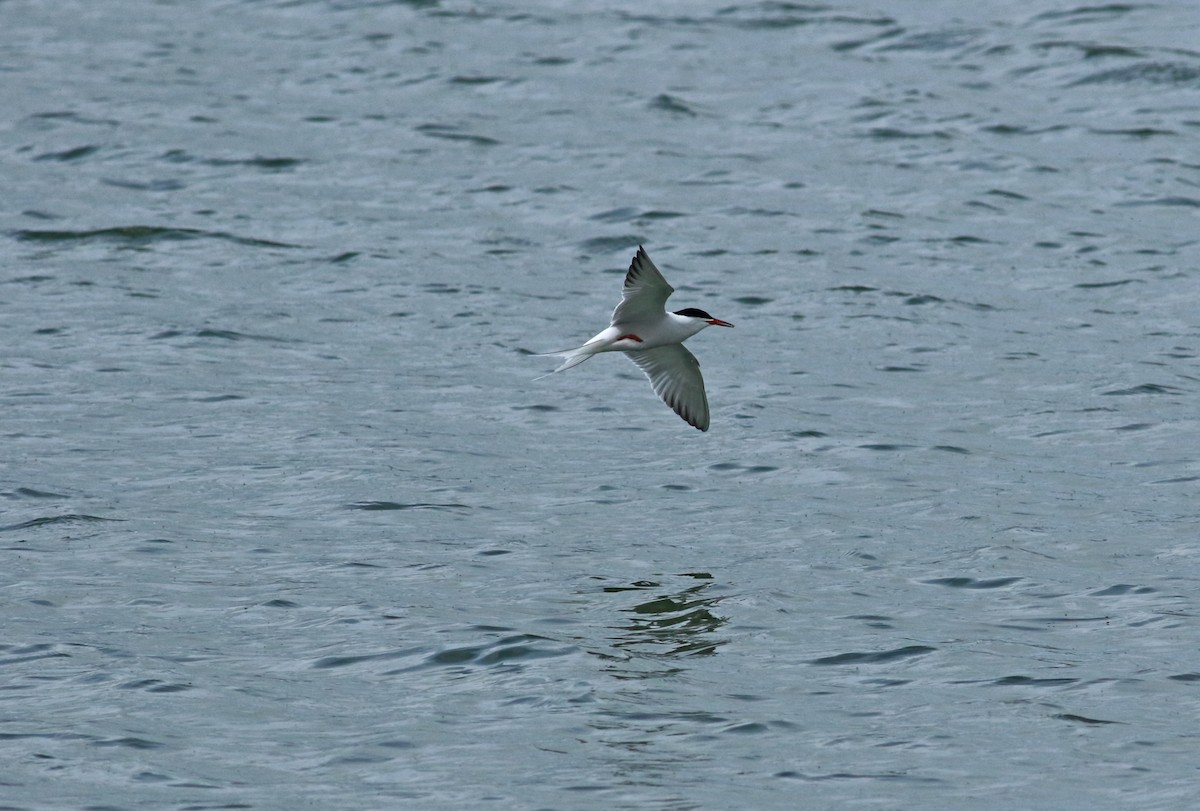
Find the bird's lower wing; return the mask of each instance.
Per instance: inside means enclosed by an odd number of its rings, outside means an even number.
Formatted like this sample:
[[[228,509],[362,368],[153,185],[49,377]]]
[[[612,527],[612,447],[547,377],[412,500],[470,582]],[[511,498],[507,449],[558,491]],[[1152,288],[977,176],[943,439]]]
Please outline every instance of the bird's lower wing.
[[[682,344],[671,344],[649,349],[624,352],[647,376],[659,397],[688,423],[702,431],[707,431],[710,424],[710,413],[703,380],[698,361]]]

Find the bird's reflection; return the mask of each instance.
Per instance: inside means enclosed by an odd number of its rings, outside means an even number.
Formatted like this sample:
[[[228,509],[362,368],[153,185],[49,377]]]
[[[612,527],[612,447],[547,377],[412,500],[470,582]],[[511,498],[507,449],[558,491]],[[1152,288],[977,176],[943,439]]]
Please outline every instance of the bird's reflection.
[[[669,590],[669,584],[653,581],[637,581],[629,585],[604,587],[604,591],[610,593],[633,592],[652,596],[622,610],[628,622],[611,627],[620,634],[612,640],[613,647],[624,652],[666,658],[713,654],[726,640],[717,637],[718,630],[729,621],[714,612],[723,597],[705,595],[715,585],[709,573],[687,573],[680,576],[691,582],[686,587]]]

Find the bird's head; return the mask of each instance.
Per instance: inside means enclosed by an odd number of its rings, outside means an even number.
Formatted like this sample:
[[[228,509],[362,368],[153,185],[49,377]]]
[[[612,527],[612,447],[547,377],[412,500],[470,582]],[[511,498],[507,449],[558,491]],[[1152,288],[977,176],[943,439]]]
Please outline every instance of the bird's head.
[[[733,328],[734,324],[715,318],[705,311],[697,308],[686,308],[678,311],[674,311],[674,315],[697,322],[697,326],[701,328],[708,325]],[[703,322],[703,326],[699,326],[699,322]]]

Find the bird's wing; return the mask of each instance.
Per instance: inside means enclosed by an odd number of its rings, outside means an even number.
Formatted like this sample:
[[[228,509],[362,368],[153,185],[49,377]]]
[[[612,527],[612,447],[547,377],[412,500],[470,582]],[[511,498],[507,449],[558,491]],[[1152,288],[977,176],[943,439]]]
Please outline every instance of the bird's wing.
[[[682,344],[669,344],[649,349],[624,352],[648,377],[656,393],[668,405],[685,421],[702,431],[707,431],[710,423],[710,413],[703,380],[698,361]]]
[[[622,300],[613,311],[612,324],[616,325],[656,319],[662,316],[667,299],[675,290],[669,285],[641,246],[638,250],[629,267],[624,284]]]

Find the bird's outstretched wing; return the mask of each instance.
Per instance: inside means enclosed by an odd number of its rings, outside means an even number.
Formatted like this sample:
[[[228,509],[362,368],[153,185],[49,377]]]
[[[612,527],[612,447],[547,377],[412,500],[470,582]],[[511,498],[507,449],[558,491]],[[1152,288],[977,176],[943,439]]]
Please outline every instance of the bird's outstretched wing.
[[[675,290],[669,285],[641,246],[638,250],[629,267],[624,284],[622,301],[616,307],[612,316],[612,325],[616,326],[656,319],[662,316],[667,299]]]
[[[669,344],[650,349],[624,352],[649,378],[656,394],[684,420],[701,431],[707,431],[710,424],[710,413],[703,380],[698,361],[682,344]]]

